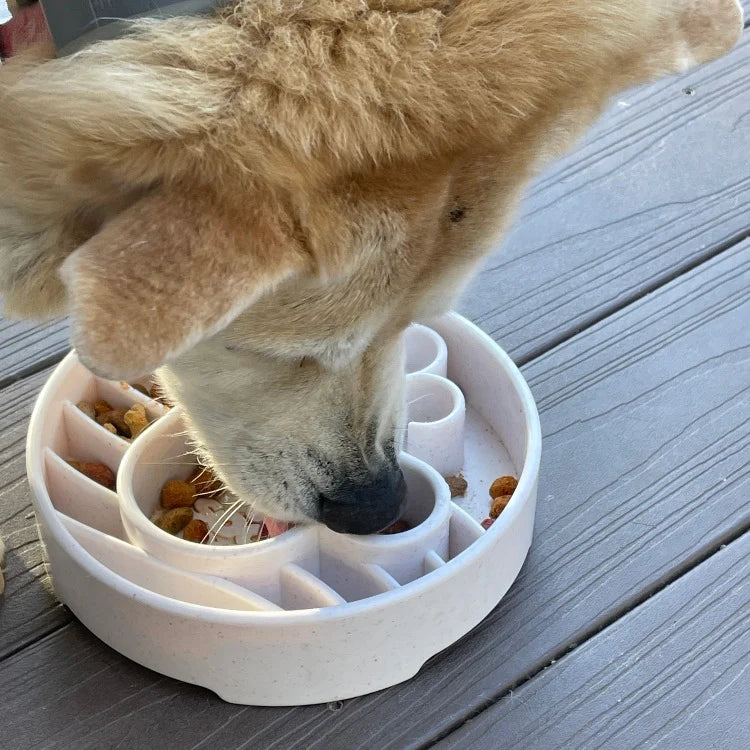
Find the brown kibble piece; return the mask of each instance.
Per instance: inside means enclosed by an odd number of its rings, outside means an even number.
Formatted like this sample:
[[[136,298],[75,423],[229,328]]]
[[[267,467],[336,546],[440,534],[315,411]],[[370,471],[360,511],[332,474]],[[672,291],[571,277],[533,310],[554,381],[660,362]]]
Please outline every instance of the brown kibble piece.
[[[169,480],[164,485],[161,492],[161,506],[168,510],[180,507],[187,507],[192,506],[196,498],[196,489],[194,485],[184,480]]]
[[[185,527],[183,530],[183,539],[194,542],[200,543],[204,540],[208,541],[207,537],[209,529],[207,523],[198,519],[192,519]]]
[[[447,477],[445,479],[450,489],[452,498],[464,496],[469,485],[463,475],[459,474],[460,475]]]
[[[511,476],[503,476],[494,480],[489,491],[490,496],[493,500],[498,497],[504,495],[512,495],[518,484],[518,480]]]
[[[504,510],[508,503],[511,499],[511,495],[501,495],[493,500],[490,511],[490,517],[497,518],[500,514]]]
[[[114,472],[107,466],[103,464],[94,462],[88,462],[68,461],[69,465],[92,480],[109,489],[114,490],[116,483],[116,477]]]
[[[106,423],[102,425],[106,430],[107,430],[113,434],[117,435],[117,431],[114,425],[110,423]]]
[[[125,410],[116,410],[114,409],[109,411],[100,413],[97,414],[96,420],[99,424],[103,425],[107,423],[113,424],[117,430],[118,434],[126,437],[130,437],[130,430],[124,419]]]
[[[92,419],[96,419],[96,413],[94,405],[90,402],[86,401],[81,401],[77,403],[77,408],[81,410],[86,416]]]
[[[143,404],[134,404],[129,410],[124,413],[123,419],[129,430],[131,438],[135,438],[149,426],[149,421]]]
[[[167,532],[174,535],[183,530],[193,519],[193,511],[191,507],[178,507],[166,511],[157,523],[158,527]]]
[[[485,518],[481,523],[482,527],[486,530],[490,528],[495,521],[495,518]]]
[[[99,400],[94,403],[94,408],[96,417],[98,417],[103,413],[112,411],[113,407],[105,400]]]
[[[198,466],[188,481],[196,487],[197,494],[201,497],[215,497],[224,490],[224,486],[209,467]]]
[[[381,532],[379,534],[388,535],[402,533],[411,529],[411,526],[403,519],[398,519],[392,524]]]

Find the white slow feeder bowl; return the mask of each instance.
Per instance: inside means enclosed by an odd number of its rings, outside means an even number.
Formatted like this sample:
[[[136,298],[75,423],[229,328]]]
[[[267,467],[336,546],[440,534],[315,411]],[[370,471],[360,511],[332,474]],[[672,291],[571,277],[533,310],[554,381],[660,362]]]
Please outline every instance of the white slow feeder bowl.
[[[415,676],[425,661],[473,629],[497,604],[517,576],[531,544],[541,446],[539,419],[529,388],[511,360],[486,334],[453,312],[427,326],[413,325],[406,333],[409,412],[407,451],[400,457],[409,490],[405,517],[414,527],[400,534],[361,537],[335,534],[321,525],[299,526],[271,539],[232,546],[199,545],[164,533],[149,521],[164,480],[189,475],[190,466],[176,467],[172,459],[184,453],[180,409],[169,410],[132,389],[94,377],[71,352],[56,369],[39,396],[30,424],[27,446],[27,468],[38,524],[56,594],[94,634],[122,654],[157,672],[208,688],[230,703],[271,706],[309,704],[351,698],[391,686]],[[76,408],[76,402],[99,397],[119,407],[143,402],[151,418],[162,417],[131,444],[111,434]],[[519,476],[519,485],[505,510],[486,532],[480,523],[489,513],[491,481],[504,474]],[[118,471],[117,493],[105,489],[67,465],[67,460],[100,461]],[[452,500],[444,476],[460,470],[469,484],[465,497]]]

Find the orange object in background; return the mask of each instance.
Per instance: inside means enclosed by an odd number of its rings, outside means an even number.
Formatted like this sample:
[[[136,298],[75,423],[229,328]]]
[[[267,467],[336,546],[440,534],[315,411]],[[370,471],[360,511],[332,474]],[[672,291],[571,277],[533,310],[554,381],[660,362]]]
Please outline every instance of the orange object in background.
[[[51,43],[51,37],[42,8],[41,4],[37,2],[30,6],[18,8],[10,20],[0,26],[0,58],[6,58],[17,54],[30,46],[41,43]]]

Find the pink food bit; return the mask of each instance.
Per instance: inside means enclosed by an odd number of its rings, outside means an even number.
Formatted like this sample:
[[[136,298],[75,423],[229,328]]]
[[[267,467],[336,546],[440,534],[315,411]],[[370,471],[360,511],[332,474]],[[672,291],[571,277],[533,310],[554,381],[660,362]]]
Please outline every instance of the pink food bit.
[[[490,528],[495,521],[497,519],[491,518],[485,518],[481,523],[482,527],[486,530]]]
[[[290,528],[290,524],[288,522],[278,521],[269,517],[265,517],[260,535],[260,538],[263,539],[267,537],[272,538],[278,536],[286,531]]]

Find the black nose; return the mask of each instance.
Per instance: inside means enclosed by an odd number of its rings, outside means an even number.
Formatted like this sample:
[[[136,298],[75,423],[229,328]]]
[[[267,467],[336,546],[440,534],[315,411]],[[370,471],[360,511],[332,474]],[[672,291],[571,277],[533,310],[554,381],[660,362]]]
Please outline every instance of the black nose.
[[[378,533],[398,519],[405,503],[406,495],[406,484],[400,468],[396,467],[382,471],[371,482],[362,484],[347,483],[321,498],[321,514],[323,523],[334,532],[364,535]]]

